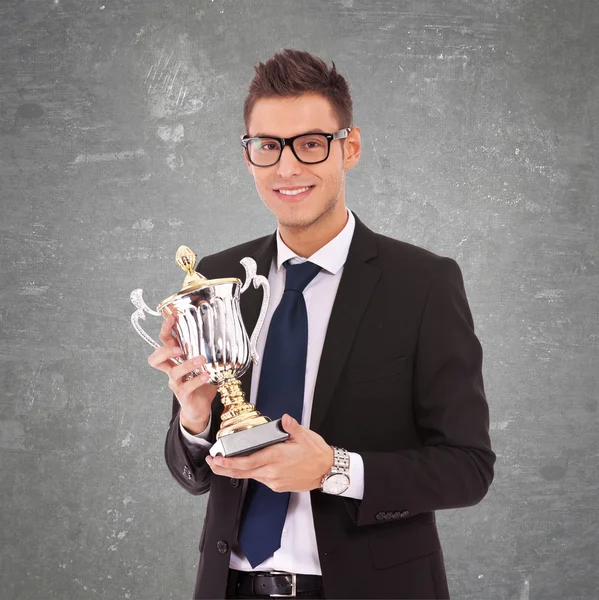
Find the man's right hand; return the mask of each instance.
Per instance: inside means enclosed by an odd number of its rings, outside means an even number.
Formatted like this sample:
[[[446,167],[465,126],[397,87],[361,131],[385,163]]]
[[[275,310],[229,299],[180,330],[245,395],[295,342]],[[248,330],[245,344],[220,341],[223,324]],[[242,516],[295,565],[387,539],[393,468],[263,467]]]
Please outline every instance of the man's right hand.
[[[212,402],[216,396],[217,385],[207,384],[209,373],[203,373],[187,380],[188,375],[205,364],[205,357],[201,356],[184,362],[176,366],[169,359],[182,356],[183,352],[172,333],[175,320],[171,314],[162,325],[159,337],[164,346],[156,349],[148,358],[148,363],[153,367],[166,373],[169,378],[168,385],[178,399],[181,408],[180,413],[181,424],[192,434],[200,433],[207,427],[210,416]]]

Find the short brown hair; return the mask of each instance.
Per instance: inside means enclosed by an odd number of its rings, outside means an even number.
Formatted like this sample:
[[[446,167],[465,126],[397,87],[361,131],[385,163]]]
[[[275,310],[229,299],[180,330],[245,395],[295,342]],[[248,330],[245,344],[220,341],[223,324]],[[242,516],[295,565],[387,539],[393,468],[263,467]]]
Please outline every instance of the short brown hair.
[[[250,115],[256,100],[263,98],[284,97],[294,97],[306,93],[314,93],[322,95],[328,99],[339,122],[339,128],[353,127],[353,110],[351,97],[348,84],[344,77],[337,72],[334,61],[330,69],[323,60],[305,51],[284,49],[281,53],[277,53],[264,63],[260,62],[255,68],[256,73],[250,84],[247,96],[244,103],[244,120],[247,134]]]

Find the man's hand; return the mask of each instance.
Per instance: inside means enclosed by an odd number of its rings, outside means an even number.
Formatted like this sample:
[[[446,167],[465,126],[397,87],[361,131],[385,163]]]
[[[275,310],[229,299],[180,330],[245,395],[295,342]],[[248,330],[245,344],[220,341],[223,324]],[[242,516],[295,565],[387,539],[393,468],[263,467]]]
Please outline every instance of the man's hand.
[[[285,442],[270,446],[245,457],[236,457],[228,458],[207,456],[206,460],[215,474],[238,479],[255,479],[277,492],[301,492],[320,488],[322,478],[330,469],[334,462],[334,451],[321,436],[299,424],[295,419],[286,414],[281,421],[284,429],[291,437]]]
[[[176,396],[181,407],[180,414],[181,423],[190,433],[195,434],[202,432],[207,426],[210,417],[211,405],[217,391],[217,386],[208,384],[209,374],[204,372],[192,378],[188,377],[190,373],[201,368],[205,363],[205,357],[200,357],[189,360],[175,366],[169,359],[176,357],[181,357],[183,353],[171,332],[175,322],[174,318],[171,314],[162,325],[159,337],[164,346],[156,349],[148,358],[148,363],[153,367],[166,373],[169,378],[168,386]]]

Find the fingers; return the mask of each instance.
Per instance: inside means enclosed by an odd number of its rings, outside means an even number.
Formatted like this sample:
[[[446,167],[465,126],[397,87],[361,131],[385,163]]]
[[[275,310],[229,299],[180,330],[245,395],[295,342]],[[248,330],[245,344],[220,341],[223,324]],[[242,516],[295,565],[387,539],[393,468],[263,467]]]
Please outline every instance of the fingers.
[[[298,421],[286,413],[282,417],[281,423],[283,427],[284,431],[288,433],[294,438],[301,434],[304,428],[298,423]]]
[[[169,374],[170,381],[179,381],[189,374],[197,370],[199,371],[204,365],[206,361],[205,357],[199,356],[181,363],[181,364],[171,368]]]
[[[172,359],[177,358],[181,358],[183,351],[178,347],[158,347],[148,358],[148,364],[156,369],[168,374],[169,378],[169,387],[178,395],[180,389],[184,386],[184,393],[190,393],[209,380],[209,374],[200,372],[206,361],[205,357],[201,356],[185,361],[180,364],[175,364]],[[192,380],[193,384],[187,386]],[[198,378],[193,376],[198,374]]]
[[[175,319],[174,315],[170,315],[162,324],[159,336],[160,341],[167,347],[178,347],[179,344],[172,332],[172,330],[175,324]]]
[[[184,353],[172,333],[172,328],[175,322],[175,316],[169,315],[162,325],[160,333],[160,339],[165,345],[156,349],[148,358],[149,365],[167,374],[169,378],[169,387],[176,395],[180,402],[184,402],[190,395],[209,380],[210,375],[201,371],[206,362],[205,357],[200,356],[187,360],[178,364],[174,359],[181,359]]]
[[[255,452],[248,456],[238,456],[229,458],[221,456],[216,456],[213,464],[219,468],[228,471],[234,471],[238,473],[252,473],[252,477],[257,474],[263,476],[272,476],[272,473],[264,471],[265,469],[270,470],[278,461],[280,457],[280,453],[276,446],[271,446]]]
[[[169,380],[169,387],[175,394],[181,403],[185,403],[187,398],[188,398],[198,389],[207,383],[210,377],[209,373],[200,373],[199,375],[188,377],[192,373],[187,373],[181,378],[176,380],[172,379]]]
[[[169,377],[168,387],[173,391],[182,406],[187,404],[197,390],[207,384],[210,378],[210,373],[200,371],[207,360],[201,356],[190,360],[170,369],[168,373]],[[211,393],[207,392],[212,399],[215,394],[216,386],[210,386],[215,390]]]
[[[249,470],[233,468],[227,468],[219,465],[219,461],[222,457],[213,457],[208,455],[206,460],[213,473],[220,476],[237,479],[252,479],[268,487],[275,492],[291,491],[290,484],[286,479],[281,476],[286,473],[281,473],[274,465],[268,465]]]
[[[167,346],[158,348],[148,357],[148,364],[157,369],[166,372],[173,368],[174,363],[169,360],[173,358],[181,357],[183,353],[180,347]]]
[[[243,458],[238,457],[226,459],[221,456],[213,457],[209,455],[205,458],[213,472],[218,475],[240,479],[255,479],[262,482],[268,481],[277,475],[276,468],[272,465],[263,465],[248,467],[249,463],[245,462]]]

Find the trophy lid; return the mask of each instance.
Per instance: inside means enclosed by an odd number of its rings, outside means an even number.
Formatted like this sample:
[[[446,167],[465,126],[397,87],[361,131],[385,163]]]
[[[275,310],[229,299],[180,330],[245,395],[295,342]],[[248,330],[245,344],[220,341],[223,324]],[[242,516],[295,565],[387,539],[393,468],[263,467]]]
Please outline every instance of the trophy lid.
[[[186,273],[182,288],[179,292],[170,296],[159,304],[156,311],[159,312],[169,303],[179,296],[182,296],[191,292],[197,291],[203,288],[225,283],[230,283],[234,282],[241,283],[239,279],[235,278],[222,278],[210,280],[195,270],[195,264],[198,256],[188,247],[184,246],[180,246],[177,251],[175,259],[177,263]]]

